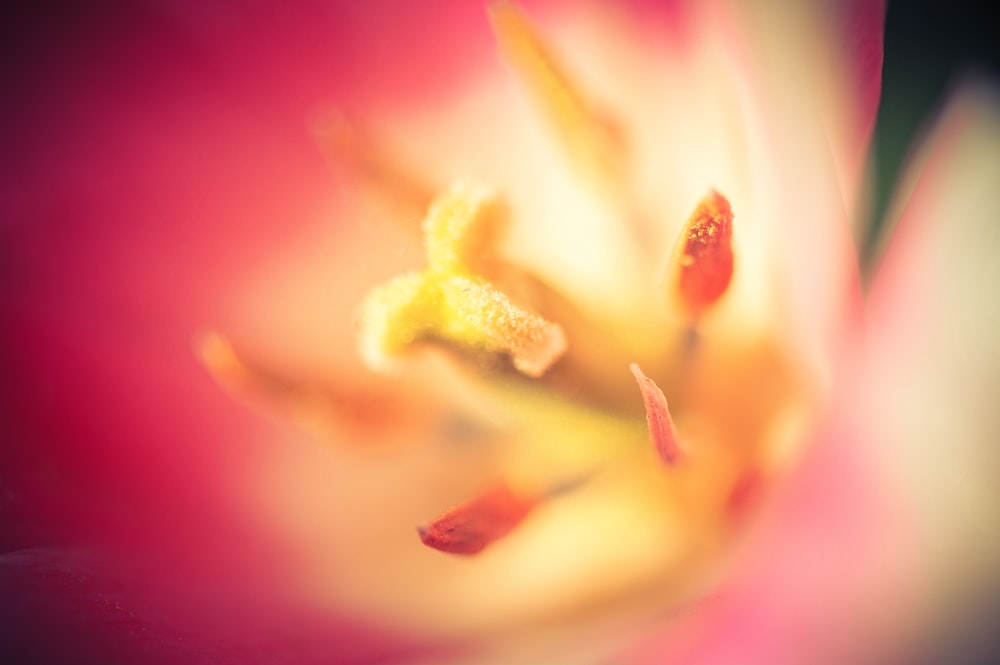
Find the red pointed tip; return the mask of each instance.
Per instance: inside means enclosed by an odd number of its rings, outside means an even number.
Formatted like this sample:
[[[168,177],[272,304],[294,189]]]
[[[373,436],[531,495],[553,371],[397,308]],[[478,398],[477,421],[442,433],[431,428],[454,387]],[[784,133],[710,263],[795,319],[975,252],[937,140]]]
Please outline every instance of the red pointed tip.
[[[716,302],[727,290],[731,280],[733,268],[732,229],[733,214],[729,201],[715,190],[711,190],[699,203],[685,227],[680,240],[680,252],[677,259],[677,286],[682,304],[691,317],[697,317]]]
[[[646,376],[636,363],[632,363],[629,368],[636,379],[643,399],[650,438],[656,451],[665,463],[672,464],[680,459],[681,453],[675,428],[669,412],[666,399],[662,391],[653,380]]]
[[[426,526],[416,527],[422,543],[430,548],[449,553],[463,555],[475,555],[513,530],[531,511],[537,504],[538,498],[527,498],[516,495],[505,484],[467,503],[449,509]]]

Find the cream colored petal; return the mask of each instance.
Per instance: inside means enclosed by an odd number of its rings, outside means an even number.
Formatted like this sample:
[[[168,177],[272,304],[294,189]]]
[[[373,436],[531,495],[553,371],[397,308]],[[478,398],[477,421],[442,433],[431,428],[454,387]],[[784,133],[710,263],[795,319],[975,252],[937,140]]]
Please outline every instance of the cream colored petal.
[[[821,129],[827,153],[840,189],[842,207],[852,214],[857,211],[862,188],[861,179],[876,112],[881,82],[882,42],[885,3],[880,0],[755,0],[730,2],[719,3],[726,8],[723,20],[739,27],[731,36],[732,43],[744,50],[763,90],[783,104],[806,110]]]
[[[849,115],[855,100],[835,54],[838,47],[844,49],[828,3],[794,3],[764,0],[750,3],[726,3],[720,19],[731,24],[719,33],[717,51],[732,71],[745,139],[745,201],[733,200],[736,239],[750,246],[757,277],[768,275],[767,287],[776,290],[789,325],[789,341],[807,356],[819,372],[834,372],[830,360],[844,334],[843,326],[857,300],[855,253],[849,226],[859,168],[849,167],[844,146],[857,142]]]
[[[950,102],[907,181],[908,185],[896,207],[901,217],[874,282],[868,307],[870,325],[866,391],[860,400],[869,424],[886,444],[885,450],[912,500],[912,511],[922,539],[912,545],[924,573],[932,617],[939,619],[973,597],[996,592],[1000,585],[1000,417],[995,398],[1000,384],[1000,99],[995,88],[969,84]]]

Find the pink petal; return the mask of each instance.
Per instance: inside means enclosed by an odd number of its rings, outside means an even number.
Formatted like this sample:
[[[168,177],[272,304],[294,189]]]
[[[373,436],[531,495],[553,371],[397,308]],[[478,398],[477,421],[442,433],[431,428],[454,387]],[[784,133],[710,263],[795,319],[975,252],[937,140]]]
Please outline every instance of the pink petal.
[[[9,663],[100,663],[182,665],[223,662],[246,665],[280,662],[313,663],[376,664],[420,657],[441,657],[422,646],[345,618],[318,614],[283,604],[281,600],[231,588],[222,596],[212,581],[156,577],[141,567],[61,549],[31,549],[0,555],[0,591],[4,600],[0,608],[0,651]]]
[[[361,106],[376,96],[369,84],[404,62],[394,95],[420,94],[467,74],[478,52],[492,57],[492,47],[475,50],[465,40],[487,45],[488,27],[449,30],[433,41],[406,16],[385,23],[376,4],[298,4],[293,12],[263,3],[202,7],[196,3],[98,3],[67,14],[38,7],[13,28],[19,38],[4,45],[18,57],[5,61],[4,87],[14,104],[3,104],[0,133],[5,150],[0,192],[1,273],[0,278],[0,399],[4,403],[3,442],[0,448],[0,545],[6,551],[53,542],[101,546],[148,563],[152,575],[225,574],[261,596],[274,592],[284,555],[241,503],[251,471],[290,437],[221,392],[191,352],[191,336],[208,323],[225,326],[234,293],[271,253],[340,196],[328,167],[308,130],[312,106],[336,100]],[[19,588],[17,597],[4,593],[5,610],[29,609],[25,633],[40,652],[63,645],[33,642],[60,625],[59,613],[81,614],[80,640],[96,639],[112,655],[121,634],[68,585],[47,583],[47,575],[16,559],[3,577]],[[321,628],[359,663],[397,651],[333,616]],[[143,596],[154,615],[154,643],[170,643],[164,662],[184,662],[184,644],[169,642],[175,621],[202,621],[188,606],[157,607],[157,595]],[[457,2],[423,9],[422,16],[446,27],[480,9]],[[241,638],[205,629],[194,649],[225,654],[241,650]],[[267,633],[271,611],[264,605],[252,628]],[[147,646],[140,644],[135,656],[126,645],[124,659],[139,663]],[[123,582],[126,594],[145,577]]]

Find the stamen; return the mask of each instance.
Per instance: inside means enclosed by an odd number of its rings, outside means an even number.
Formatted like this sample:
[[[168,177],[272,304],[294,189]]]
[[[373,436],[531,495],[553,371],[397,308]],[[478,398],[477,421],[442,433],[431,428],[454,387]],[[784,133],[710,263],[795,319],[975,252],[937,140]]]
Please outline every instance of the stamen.
[[[247,366],[239,357],[230,341],[220,333],[209,330],[196,336],[193,343],[195,353],[199,359],[216,381],[230,391],[240,390],[252,383],[263,382],[262,378],[258,379],[256,373]]]
[[[537,497],[517,496],[508,486],[503,485],[474,500],[446,511],[428,525],[417,528],[421,541],[429,547],[444,552],[463,555],[477,554],[494,542],[508,534],[535,508],[539,501]]]
[[[446,193],[433,201],[423,223],[424,238],[427,260],[431,269],[444,273],[472,273],[483,274],[494,259],[494,250],[506,225],[507,211],[498,198],[486,189],[458,182]]]
[[[675,463],[681,456],[677,433],[670,415],[666,399],[662,391],[653,380],[647,377],[641,370],[637,364],[631,363],[630,369],[636,380],[642,395],[651,442],[663,461],[669,464]]]
[[[566,350],[566,338],[561,327],[516,305],[494,285],[473,272],[473,267],[489,260],[489,250],[503,218],[502,208],[493,198],[466,186],[457,186],[434,202],[424,224],[426,249],[430,266],[426,270],[401,276],[371,292],[363,304],[360,328],[361,352],[370,366],[377,367],[389,356],[398,354],[408,345],[425,338],[437,338],[476,350],[509,353],[516,369],[531,377],[541,376]]]
[[[393,428],[423,425],[430,412],[427,404],[414,405],[412,398],[401,398],[385,386],[373,389],[353,384],[348,388],[316,383],[292,376],[244,358],[224,335],[214,331],[200,333],[194,340],[195,353],[218,384],[236,399],[267,406],[269,411],[274,410],[312,434],[327,438],[332,433],[348,428],[358,436],[346,437],[352,440],[361,440],[365,434],[372,440]]]
[[[731,280],[733,268],[732,235],[733,214],[729,202],[724,196],[713,190],[701,200],[685,226],[680,238],[670,274],[675,286],[681,307],[692,320],[696,319],[717,301],[726,291]]]
[[[561,327],[514,305],[506,296],[482,280],[457,276],[444,280],[441,284],[446,303],[452,312],[459,336],[468,340],[477,339],[479,344],[488,350],[505,351],[511,355],[515,368],[527,375],[536,378],[544,374],[551,365],[563,354],[567,347],[566,339]]]
[[[434,196],[434,189],[420,177],[391,150],[367,133],[350,122],[341,113],[331,113],[315,124],[314,133],[319,143],[332,158],[347,165],[372,186],[379,195],[397,205],[405,211],[415,211],[415,215],[422,214]],[[401,213],[400,218],[410,219],[411,215]]]
[[[418,341],[434,328],[439,318],[440,297],[425,273],[406,273],[376,288],[368,294],[362,304],[359,325],[359,352],[365,363],[373,369],[380,369],[391,356],[399,354],[408,346]]]
[[[511,2],[501,1],[492,5],[489,10],[492,26],[503,56],[523,82],[561,141],[573,164],[582,170],[584,175],[604,185],[610,184],[621,186],[626,164],[626,146],[620,126],[588,101],[577,85],[570,78],[550,47],[518,6]]]

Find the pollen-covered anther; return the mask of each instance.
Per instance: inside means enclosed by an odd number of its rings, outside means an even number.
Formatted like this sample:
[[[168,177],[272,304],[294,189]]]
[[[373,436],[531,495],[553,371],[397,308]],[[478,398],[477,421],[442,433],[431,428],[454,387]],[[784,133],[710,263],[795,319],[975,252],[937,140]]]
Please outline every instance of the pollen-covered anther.
[[[467,503],[451,508],[428,524],[417,528],[422,543],[434,549],[452,554],[469,555],[477,554],[491,544],[510,533],[537,505],[540,499],[533,495],[528,496],[516,494],[506,485],[502,485]]]
[[[378,367],[389,356],[397,354],[407,346],[423,339],[434,339],[472,350],[509,353],[517,371],[532,377],[541,376],[567,350],[566,336],[560,326],[516,304],[494,284],[478,274],[476,269],[489,267],[489,257],[504,219],[505,210],[496,199],[484,191],[467,185],[457,185],[433,202],[424,225],[425,243],[429,266],[425,270],[403,275],[372,291],[363,303],[360,324],[361,353],[370,366]]]
[[[681,456],[677,433],[670,414],[665,396],[655,382],[644,374],[637,364],[631,363],[630,369],[638,384],[642,396],[645,409],[648,429],[652,444],[662,460],[669,465],[678,461]]]
[[[507,209],[495,194],[488,189],[460,181],[433,201],[422,225],[426,255],[430,269],[444,273],[472,273],[481,274],[495,258],[495,249],[506,226]]]
[[[464,337],[481,336],[483,346],[488,350],[507,351],[511,356],[515,368],[530,377],[540,377],[567,349],[566,337],[561,327],[515,305],[505,295],[482,280],[460,276],[443,281],[442,288],[446,302],[458,323],[468,326],[468,332],[461,332]]]
[[[729,202],[724,196],[713,190],[701,200],[687,222],[679,239],[670,271],[671,289],[679,301],[681,308],[690,319],[696,319],[719,300],[729,286],[733,271],[732,229],[733,213]]]

